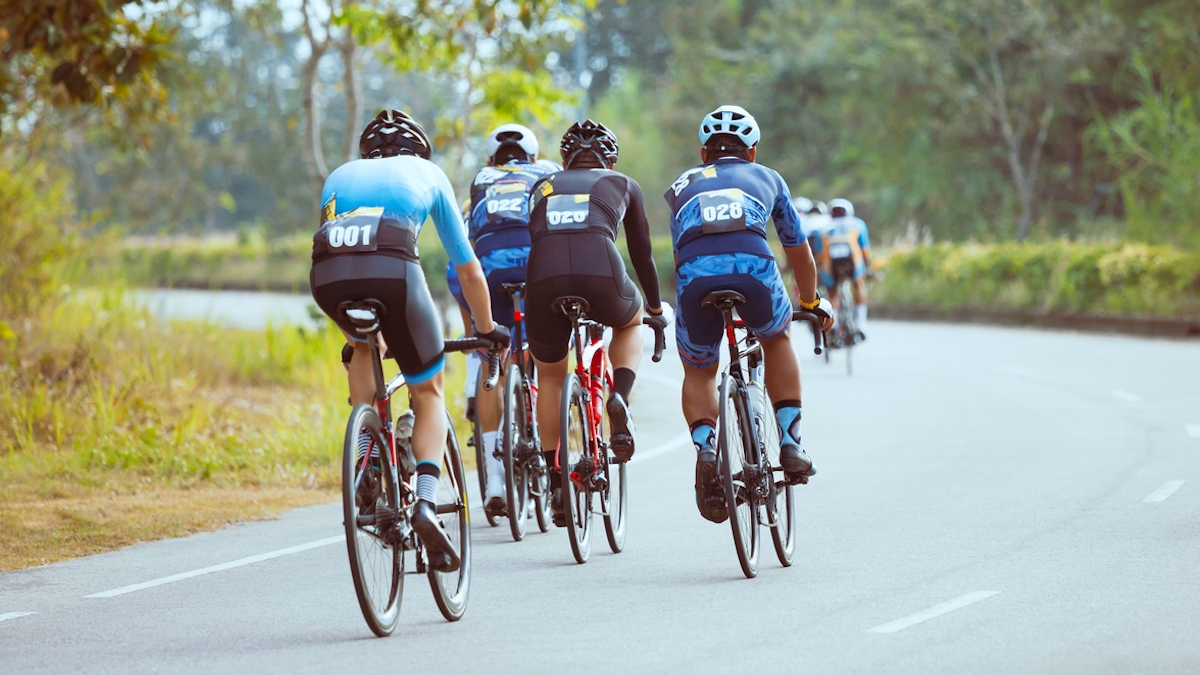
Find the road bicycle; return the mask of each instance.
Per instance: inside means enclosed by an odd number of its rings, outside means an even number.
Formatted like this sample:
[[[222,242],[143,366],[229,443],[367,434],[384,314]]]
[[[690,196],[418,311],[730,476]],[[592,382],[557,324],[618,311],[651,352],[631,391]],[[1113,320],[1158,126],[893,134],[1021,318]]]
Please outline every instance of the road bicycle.
[[[736,551],[743,572],[750,579],[757,575],[760,544],[760,523],[769,526],[778,560],[785,567],[792,565],[796,543],[794,484],[807,481],[787,477],[779,464],[780,432],[765,390],[763,349],[753,331],[733,315],[736,306],[746,301],[744,296],[733,290],[717,290],[702,299],[702,306],[713,306],[722,313],[730,359],[721,375],[719,392],[718,451],[722,484]],[[823,353],[821,319],[814,313],[802,310],[793,312],[792,321],[806,321],[814,330],[814,354]]]
[[[500,288],[512,298],[514,317],[511,342],[512,350],[511,362],[507,370],[503,394],[504,409],[501,428],[502,438],[497,450],[504,464],[506,479],[506,511],[513,539],[520,542],[526,533],[528,516],[532,510],[541,533],[548,531],[552,517],[550,494],[550,473],[540,448],[536,416],[537,385],[535,363],[528,355],[523,336],[523,314],[520,301],[525,289],[525,283],[501,283]]]
[[[355,405],[347,424],[342,461],[344,523],[350,567],[360,608],[370,629],[381,638],[390,634],[398,623],[407,563],[406,551],[413,551],[414,574],[427,574],[439,610],[448,621],[457,621],[466,610],[471,570],[471,540],[465,475],[452,421],[448,418],[446,443],[436,507],[436,512],[461,561],[459,569],[445,574],[429,567],[424,546],[410,524],[417,497],[413,484],[417,468],[411,445],[414,414],[408,409],[393,423],[391,399],[406,382],[400,373],[389,382],[384,379],[379,343],[380,318],[387,310],[377,299],[339,304],[338,314],[366,338],[370,347],[376,393],[374,406],[366,404]],[[489,379],[494,383],[498,375],[498,349],[488,340],[476,338],[445,341],[445,352],[489,349]],[[370,443],[360,454],[358,441],[365,432]]]
[[[606,434],[608,426],[606,404],[612,388],[612,371],[603,339],[605,326],[585,318],[590,306],[584,298],[568,296],[554,300],[551,310],[564,313],[571,322],[576,365],[574,371],[567,374],[562,391],[560,439],[555,469],[561,473],[563,502],[572,554],[578,563],[584,564],[590,555],[591,525],[593,512],[602,514],[610,548],[615,554],[623,550],[626,535],[627,511],[626,463],[610,455]],[[647,320],[655,332],[654,362],[660,362],[665,346],[664,332]]]
[[[476,398],[473,392],[466,392],[468,396],[466,402],[465,417],[470,422],[472,434],[467,440],[467,445],[472,448],[474,452],[477,478],[479,483],[479,493],[482,497],[486,495],[487,485],[487,461],[482,436],[482,429],[478,419]],[[484,516],[486,521],[490,526],[495,527],[499,525],[500,519],[499,514],[494,515],[484,510]],[[467,368],[472,367],[468,361]]]
[[[840,349],[845,351],[847,375],[853,375],[852,355],[854,346],[861,342],[861,338],[856,321],[855,305],[853,299],[853,275],[838,271],[835,265],[836,283],[838,290],[837,320],[828,337],[828,345],[830,349],[825,351],[825,359],[827,364],[831,358],[829,352],[835,349]]]

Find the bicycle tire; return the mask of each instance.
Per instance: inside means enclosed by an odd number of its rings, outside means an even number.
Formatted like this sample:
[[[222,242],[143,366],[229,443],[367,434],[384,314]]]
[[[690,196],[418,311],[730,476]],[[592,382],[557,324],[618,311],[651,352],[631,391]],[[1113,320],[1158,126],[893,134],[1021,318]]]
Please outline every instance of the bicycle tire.
[[[721,467],[728,511],[735,547],[742,570],[749,579],[757,576],[760,542],[758,505],[753,486],[747,486],[742,476],[744,467],[758,465],[744,391],[740,390],[735,379],[727,373],[722,378],[720,390],[721,407],[718,424],[718,443],[721,456]]]
[[[573,470],[589,453],[589,431],[582,384],[578,375],[572,372],[567,375],[563,389],[560,424],[559,464],[561,468],[563,499],[567,520],[567,527],[572,553],[577,563],[582,564],[586,563],[590,554],[591,518],[591,495],[588,485],[572,479]]]
[[[369,519],[380,504],[396,509],[400,508],[399,492],[390,463],[390,453],[379,452],[380,474],[377,479],[371,470],[360,471],[357,446],[360,431],[366,428],[379,448],[386,448],[382,434],[382,424],[377,411],[368,404],[359,404],[353,410],[348,421],[343,451],[342,480],[344,523],[350,567],[357,598],[365,621],[375,635],[385,637],[393,632],[398,622],[404,583],[404,559],[403,546],[386,544],[367,524],[359,525],[359,517]],[[365,503],[359,504],[360,479],[367,482]]]
[[[529,498],[529,488],[525,463],[519,460],[518,455],[526,435],[527,412],[523,395],[520,368],[515,364],[511,364],[508,369],[503,392],[504,400],[504,416],[502,422],[502,435],[501,444],[503,464],[505,468],[506,498],[509,526],[514,541],[520,541],[525,537]]]
[[[785,567],[791,566],[793,562],[796,540],[794,488],[787,480],[775,481],[773,468],[779,467],[780,442],[778,425],[771,415],[765,422],[763,445],[767,450],[767,468],[772,469],[768,500],[766,505],[767,523],[770,529],[775,550],[780,563]]]
[[[456,543],[461,563],[459,569],[454,572],[444,573],[428,569],[427,574],[436,603],[445,619],[452,622],[460,619],[465,614],[470,589],[471,567],[471,542],[468,501],[464,469],[452,421],[447,414],[447,430],[446,451],[443,456],[437,503],[437,510],[452,543]]]
[[[602,497],[602,502],[606,535],[612,553],[620,553],[623,549],[626,537],[628,493],[626,483],[626,463],[614,461],[606,450],[605,455],[605,473],[607,480],[607,486]],[[606,380],[601,400],[607,401],[610,394],[611,384]],[[601,430],[609,428],[606,406],[601,425]]]
[[[857,341],[857,332],[855,310],[853,302],[853,286],[849,279],[843,279],[841,286],[839,302],[844,323],[843,330],[846,359],[846,375],[850,377],[853,373],[852,353],[854,345]]]
[[[553,520],[550,487],[550,473],[553,469],[546,465],[545,461],[535,460],[538,471],[529,473],[531,486],[536,483],[537,489],[530,489],[533,496],[534,510],[538,527],[542,533],[548,532]],[[535,396],[537,384],[537,369],[532,358],[528,358],[527,363],[526,385],[522,391],[532,419],[536,412]],[[540,444],[535,434],[533,439],[536,449],[541,452]],[[530,428],[535,428],[531,421]]]

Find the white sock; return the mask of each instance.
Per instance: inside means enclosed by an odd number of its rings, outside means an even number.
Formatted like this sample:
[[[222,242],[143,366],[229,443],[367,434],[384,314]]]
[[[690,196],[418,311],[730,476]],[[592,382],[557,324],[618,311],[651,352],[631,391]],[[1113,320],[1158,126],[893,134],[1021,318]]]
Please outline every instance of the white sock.
[[[866,329],[868,312],[868,306],[865,304],[858,304],[856,307],[856,321],[858,329],[865,333]]]
[[[475,397],[477,392],[479,376],[482,364],[482,359],[477,352],[469,352],[466,356],[466,371],[464,379],[464,391],[467,397]]]
[[[487,470],[489,477],[495,475],[501,479],[505,476],[503,460],[495,456],[495,451],[498,445],[499,435],[499,431],[493,431],[489,432],[483,432],[482,437],[485,457],[487,462]]]
[[[426,473],[417,474],[416,492],[419,499],[427,501],[436,504],[440,478],[441,477]]]

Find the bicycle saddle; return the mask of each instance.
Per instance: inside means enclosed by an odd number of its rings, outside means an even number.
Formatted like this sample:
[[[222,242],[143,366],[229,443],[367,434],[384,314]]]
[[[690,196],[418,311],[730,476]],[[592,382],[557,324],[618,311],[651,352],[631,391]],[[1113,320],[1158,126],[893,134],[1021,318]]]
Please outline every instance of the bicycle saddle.
[[[386,307],[379,301],[372,298],[360,301],[345,301],[339,304],[338,311],[354,328],[357,333],[366,335],[376,331],[380,328],[379,318],[386,314]]]
[[[501,283],[500,285],[503,290],[510,295],[515,293],[524,292],[525,288],[525,282],[520,282],[518,283]]]
[[[747,299],[741,293],[731,290],[717,290],[706,295],[702,301],[702,306],[713,306],[719,309],[732,309],[735,305],[745,303]]]
[[[576,296],[564,296],[554,300],[551,304],[552,311],[561,312],[572,318],[576,318],[588,312],[590,308],[589,303],[583,298]]]

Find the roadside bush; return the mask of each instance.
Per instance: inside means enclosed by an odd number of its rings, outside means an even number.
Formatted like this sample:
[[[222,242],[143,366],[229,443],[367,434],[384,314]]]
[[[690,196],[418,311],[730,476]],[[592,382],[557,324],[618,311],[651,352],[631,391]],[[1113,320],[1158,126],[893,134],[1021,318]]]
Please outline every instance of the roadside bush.
[[[0,216],[3,220],[0,230],[0,325],[11,323],[23,317],[32,309],[52,296],[61,284],[77,249],[77,225],[64,180],[52,174],[43,164],[0,157]],[[0,334],[9,330],[0,327]]]

